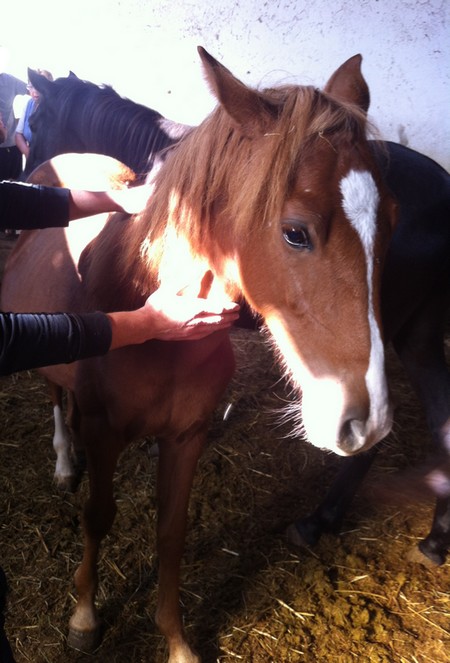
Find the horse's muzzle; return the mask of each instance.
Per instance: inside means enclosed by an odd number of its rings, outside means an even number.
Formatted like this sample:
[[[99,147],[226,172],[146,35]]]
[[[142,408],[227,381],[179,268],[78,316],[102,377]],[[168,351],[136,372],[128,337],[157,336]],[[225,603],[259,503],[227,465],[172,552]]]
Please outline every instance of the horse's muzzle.
[[[367,450],[387,436],[392,428],[392,410],[389,405],[384,416],[374,424],[370,419],[354,418],[347,418],[342,425],[340,431],[337,443],[337,453],[345,456],[349,456]]]
[[[346,455],[351,455],[356,453],[365,447],[367,442],[366,431],[366,422],[358,419],[347,419],[344,423],[341,429],[337,445],[339,450]]]

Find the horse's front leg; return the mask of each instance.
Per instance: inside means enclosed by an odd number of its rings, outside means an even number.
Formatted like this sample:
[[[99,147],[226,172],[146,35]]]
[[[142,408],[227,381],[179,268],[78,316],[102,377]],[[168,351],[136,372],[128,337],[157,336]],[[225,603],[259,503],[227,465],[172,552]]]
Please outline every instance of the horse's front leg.
[[[81,423],[81,433],[86,445],[86,453],[90,487],[90,493],[84,511],[84,548],[82,561],[75,574],[74,580],[78,598],[75,610],[70,620],[68,639],[69,646],[82,651],[90,652],[96,648],[100,641],[100,623],[95,605],[95,600],[98,584],[98,575],[97,566],[100,544],[111,528],[116,511],[116,506],[113,494],[113,477],[121,447],[120,443],[109,428],[104,418],[98,417],[83,417]]]
[[[187,643],[182,624],[182,618],[180,606],[180,566],[183,553],[186,530],[189,497],[198,460],[206,439],[206,427],[194,435],[190,434],[177,439],[167,439],[159,443],[158,500],[158,524],[157,539],[159,563],[159,582],[156,621],[161,633],[165,636],[169,650],[169,663],[200,663],[200,658],[193,651]]]
[[[294,522],[286,529],[286,536],[291,543],[299,547],[306,546],[315,547],[323,533],[338,534],[347,511],[354,497],[370,468],[378,450],[376,446],[367,452],[353,457],[342,459],[341,469],[324,499],[313,513]]]
[[[432,469],[425,477],[426,484],[437,497],[434,517],[432,527],[428,535],[419,545],[419,549],[434,563],[441,564],[445,562],[450,545],[450,499],[448,487],[450,483],[450,374],[445,357],[444,337],[447,321],[447,313],[448,303],[446,297],[441,297],[438,288],[436,294],[428,300],[410,321],[403,332],[394,339],[394,346],[407,371],[412,384],[424,406],[428,423],[434,445],[431,460]]]

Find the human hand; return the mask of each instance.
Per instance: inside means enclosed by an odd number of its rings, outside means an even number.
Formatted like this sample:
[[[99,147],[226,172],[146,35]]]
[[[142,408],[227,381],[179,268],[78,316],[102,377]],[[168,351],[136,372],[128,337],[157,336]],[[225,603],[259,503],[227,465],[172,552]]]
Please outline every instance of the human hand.
[[[138,186],[110,191],[109,194],[110,198],[125,212],[129,214],[137,214],[144,210],[147,204],[149,198],[152,192],[152,186],[145,184]]]
[[[217,298],[202,299],[188,295],[175,294],[161,287],[149,297],[141,311],[146,311],[149,318],[149,327],[152,331],[152,338],[166,341],[189,340],[199,340],[214,332],[230,327],[239,318],[239,305],[231,301]]]
[[[239,318],[239,305],[231,301],[217,298],[203,299],[187,295],[175,294],[167,289],[161,288],[150,296],[142,307],[133,311],[116,312],[107,314],[111,324],[112,336],[110,350],[130,345],[140,344],[153,339],[168,341],[199,340],[214,332],[229,328]]]
[[[141,185],[127,189],[113,189],[105,191],[94,191],[71,189],[69,199],[69,220],[73,220],[107,212],[124,212],[128,214],[136,214],[145,209],[148,200],[152,192],[152,188],[148,185]]]

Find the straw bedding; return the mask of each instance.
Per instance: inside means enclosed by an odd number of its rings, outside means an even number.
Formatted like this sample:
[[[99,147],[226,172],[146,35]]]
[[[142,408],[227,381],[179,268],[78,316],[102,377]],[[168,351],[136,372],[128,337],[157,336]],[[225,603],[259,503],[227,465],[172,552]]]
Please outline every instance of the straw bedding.
[[[238,372],[214,418],[208,447],[200,461],[190,505],[190,524],[183,567],[182,597],[189,637],[197,644],[205,662],[285,663],[290,662],[357,663],[443,663],[450,660],[450,563],[438,568],[421,563],[413,555],[417,542],[427,533],[432,515],[432,503],[415,500],[377,501],[373,489],[381,478],[420,463],[430,442],[422,413],[394,356],[389,355],[389,373],[397,406],[395,427],[347,517],[340,537],[325,536],[314,550],[294,548],[285,541],[284,529],[292,520],[310,512],[324,494],[340,460],[287,436],[288,429],[273,414],[288,396],[268,350],[257,332],[234,332],[233,340],[238,360]],[[0,504],[0,557],[10,583],[7,630],[19,663],[80,663],[86,661],[101,663],[163,663],[166,655],[165,645],[152,620],[156,604],[155,507],[156,461],[152,452],[152,440],[139,440],[121,458],[115,482],[119,513],[101,554],[99,604],[105,631],[101,647],[91,657],[65,647],[66,626],[74,604],[72,575],[81,556],[80,512],[87,492],[86,478],[76,494],[60,494],[53,484],[52,415],[43,381],[34,371],[0,379]]]

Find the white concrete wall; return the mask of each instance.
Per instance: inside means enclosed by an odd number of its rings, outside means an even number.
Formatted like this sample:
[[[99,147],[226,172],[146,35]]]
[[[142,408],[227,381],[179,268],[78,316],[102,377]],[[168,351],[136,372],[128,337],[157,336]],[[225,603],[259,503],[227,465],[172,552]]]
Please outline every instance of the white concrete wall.
[[[196,124],[210,111],[214,103],[203,80],[196,46],[200,43],[247,84],[264,86],[288,81],[322,86],[337,66],[355,53],[363,54],[363,72],[370,86],[372,101],[370,113],[384,138],[404,142],[434,158],[450,171],[450,0],[285,0],[156,0],[39,0],[22,0],[17,33],[13,15],[1,18],[0,43],[6,43],[12,52],[10,69],[24,77],[26,65],[48,68],[58,75],[67,75],[69,68],[83,78],[112,84],[120,94],[155,108],[167,116],[180,121]]]

